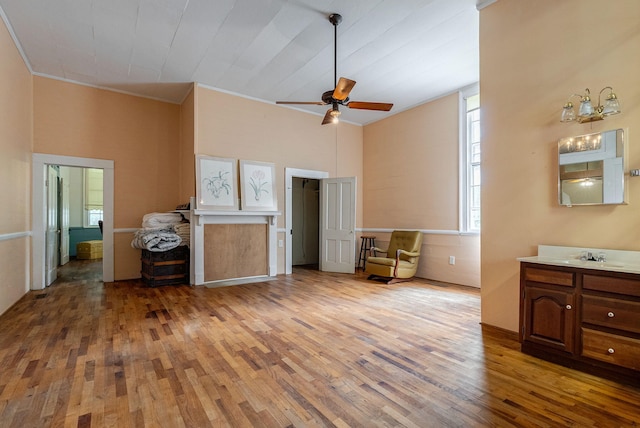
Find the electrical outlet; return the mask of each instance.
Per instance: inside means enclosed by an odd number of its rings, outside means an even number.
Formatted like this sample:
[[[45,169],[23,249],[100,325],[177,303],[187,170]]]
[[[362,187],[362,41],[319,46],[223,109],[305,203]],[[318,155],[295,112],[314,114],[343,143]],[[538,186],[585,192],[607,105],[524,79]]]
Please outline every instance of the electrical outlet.
[[[455,256],[449,256],[449,264],[451,265],[455,265]]]
[[[282,248],[283,246],[283,240],[278,240],[278,247]]]

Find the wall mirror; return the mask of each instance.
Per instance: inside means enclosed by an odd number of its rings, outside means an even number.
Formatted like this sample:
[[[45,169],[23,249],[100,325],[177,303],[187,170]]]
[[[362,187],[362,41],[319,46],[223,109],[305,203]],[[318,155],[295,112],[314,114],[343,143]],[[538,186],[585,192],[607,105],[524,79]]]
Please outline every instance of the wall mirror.
[[[625,180],[624,133],[622,129],[616,129],[603,132],[560,139],[558,143],[559,172],[558,177],[558,198],[560,205],[568,206],[581,205],[616,204],[626,204]]]

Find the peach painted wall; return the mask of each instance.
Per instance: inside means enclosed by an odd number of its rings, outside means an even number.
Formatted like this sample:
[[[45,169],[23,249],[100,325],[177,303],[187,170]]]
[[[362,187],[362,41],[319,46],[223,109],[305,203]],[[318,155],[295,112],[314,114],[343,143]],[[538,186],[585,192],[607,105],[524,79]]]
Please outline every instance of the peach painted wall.
[[[480,12],[480,73],[482,121],[482,322],[513,331],[518,330],[519,267],[516,257],[535,255],[539,244],[633,250],[640,250],[640,179],[629,178],[629,204],[612,206],[560,207],[557,202],[557,140],[564,137],[620,128],[627,128],[629,168],[640,168],[640,86],[637,81],[640,74],[640,3],[636,0],[618,0],[611,2],[596,0],[539,0],[528,2],[516,0],[500,0]],[[596,94],[607,85],[613,86],[620,100],[622,113],[592,124],[559,123],[562,107],[569,95],[589,88]]]
[[[357,176],[357,228],[362,226],[362,127],[342,122],[338,125],[321,125],[322,117],[217,91],[197,85],[195,100],[195,153],[214,156],[276,163],[278,210],[283,213],[278,219],[278,228],[285,228],[285,195],[284,188],[285,168],[294,168],[325,171],[332,177]],[[283,273],[285,269],[284,250],[278,249],[278,273]],[[284,233],[280,232],[278,239],[284,239]]]
[[[32,134],[32,98],[33,86],[31,74],[22,59],[3,21],[0,19],[0,184],[0,198],[4,208],[0,217],[0,271],[2,275],[0,282],[0,314],[3,313],[29,290],[30,251],[31,193],[31,156]]]
[[[181,203],[185,203],[190,201],[190,197],[195,196],[195,157],[194,152],[195,131],[194,112],[195,102],[193,88],[180,106],[180,167],[179,171],[180,177],[180,186],[179,193]]]
[[[376,245],[385,249],[390,235],[388,229],[413,229],[425,231],[417,276],[441,281],[478,287],[480,283],[480,252],[478,235],[466,235],[458,233],[459,225],[459,97],[457,93],[433,101],[366,126],[364,132],[364,231],[376,235]],[[449,255],[456,258],[455,265],[449,265]]]
[[[140,227],[143,215],[150,212],[172,210],[181,202],[179,173],[180,145],[180,106],[172,104],[74,84],[41,77],[34,77],[34,140],[33,151],[37,153],[114,160],[115,187],[114,192],[114,259],[116,280],[140,277],[140,250],[131,249],[130,244],[133,235],[131,229]]]

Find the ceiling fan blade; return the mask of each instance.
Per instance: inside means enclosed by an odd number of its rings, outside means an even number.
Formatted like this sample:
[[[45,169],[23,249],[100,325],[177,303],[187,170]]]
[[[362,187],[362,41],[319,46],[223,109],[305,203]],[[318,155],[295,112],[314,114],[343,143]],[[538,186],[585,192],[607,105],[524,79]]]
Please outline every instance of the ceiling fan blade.
[[[390,111],[394,104],[390,103],[367,102],[357,101],[351,101],[346,105],[350,108],[357,109],[373,110],[386,111]]]
[[[346,99],[356,83],[355,81],[342,77],[341,77],[338,82],[335,89],[334,88],[333,97],[334,99],[342,101]]]
[[[326,103],[321,101],[308,102],[298,101],[277,101],[274,103],[279,104],[285,104],[304,105],[326,105]]]
[[[333,117],[331,114],[333,110],[334,109],[328,109],[323,119],[322,124],[323,125],[331,123],[333,123]]]

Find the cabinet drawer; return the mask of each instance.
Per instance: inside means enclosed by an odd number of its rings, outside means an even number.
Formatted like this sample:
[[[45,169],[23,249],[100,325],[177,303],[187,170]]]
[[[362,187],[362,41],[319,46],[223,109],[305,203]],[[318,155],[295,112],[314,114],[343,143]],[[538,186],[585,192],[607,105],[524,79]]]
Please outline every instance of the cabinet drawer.
[[[635,370],[640,370],[640,340],[584,328],[582,330],[582,356],[591,358]]]
[[[527,281],[532,281],[541,283],[545,283],[564,286],[573,287],[574,283],[574,273],[570,272],[544,269],[527,267],[525,271],[524,278]]]
[[[635,302],[603,297],[584,295],[582,301],[582,322],[638,333],[640,333],[640,303]]]
[[[594,290],[613,293],[624,294],[632,296],[640,297],[640,281],[631,279],[610,277],[597,275],[591,275],[585,274],[583,277],[583,289]]]

